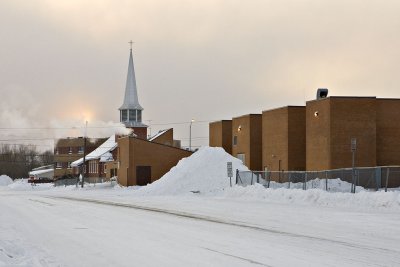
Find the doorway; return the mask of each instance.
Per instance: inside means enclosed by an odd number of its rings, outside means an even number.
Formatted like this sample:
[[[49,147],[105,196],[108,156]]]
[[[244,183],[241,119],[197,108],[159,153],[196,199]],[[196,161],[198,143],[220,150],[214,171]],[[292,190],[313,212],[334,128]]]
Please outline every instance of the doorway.
[[[151,166],[137,166],[136,169],[136,177],[137,185],[142,186],[146,185],[150,183],[151,183]]]

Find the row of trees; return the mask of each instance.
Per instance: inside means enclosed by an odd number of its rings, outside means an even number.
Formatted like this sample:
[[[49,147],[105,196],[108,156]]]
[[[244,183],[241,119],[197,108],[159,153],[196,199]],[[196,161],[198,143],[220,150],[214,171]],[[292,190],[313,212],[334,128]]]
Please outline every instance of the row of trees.
[[[36,146],[28,145],[18,145],[0,144],[0,175],[5,174],[9,176],[14,179],[17,178],[24,178],[28,177],[28,173],[34,168],[41,166],[53,164],[54,160],[54,155],[52,151],[47,151],[41,152],[37,150]]]

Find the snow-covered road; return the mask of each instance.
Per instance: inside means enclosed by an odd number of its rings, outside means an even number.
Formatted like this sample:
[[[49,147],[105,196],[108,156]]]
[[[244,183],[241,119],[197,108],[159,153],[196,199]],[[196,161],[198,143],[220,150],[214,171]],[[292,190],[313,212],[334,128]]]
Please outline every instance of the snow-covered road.
[[[0,266],[197,266],[400,266],[400,215],[398,211],[363,211],[296,204],[283,204],[255,201],[205,197],[129,197],[86,192],[46,192],[12,191],[0,190]]]

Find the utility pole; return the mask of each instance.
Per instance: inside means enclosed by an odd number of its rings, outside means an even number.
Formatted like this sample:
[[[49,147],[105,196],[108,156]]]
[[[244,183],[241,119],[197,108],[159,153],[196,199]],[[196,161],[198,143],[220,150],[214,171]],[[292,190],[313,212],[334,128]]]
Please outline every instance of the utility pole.
[[[84,142],[83,159],[83,169],[82,182],[81,186],[83,189],[84,185],[84,180],[86,172],[86,147],[87,137],[86,139],[87,131],[87,126],[88,122],[86,120],[85,127]]]
[[[355,154],[357,147],[357,139],[355,138],[351,138],[351,142],[352,160],[352,193],[355,193],[356,189],[355,169]]]
[[[192,119],[190,123],[190,129],[189,144],[189,150],[191,151],[192,150],[191,147],[191,136],[192,128],[192,124],[194,121],[194,119]]]

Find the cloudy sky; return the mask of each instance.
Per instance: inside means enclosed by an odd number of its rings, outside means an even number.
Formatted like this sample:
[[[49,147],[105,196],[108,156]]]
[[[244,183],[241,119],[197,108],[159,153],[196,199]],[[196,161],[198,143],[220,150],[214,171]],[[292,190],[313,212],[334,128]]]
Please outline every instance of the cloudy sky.
[[[303,105],[305,100],[314,99],[317,87],[328,87],[331,95],[345,95],[391,97],[400,98],[400,77],[399,73],[400,51],[400,1],[332,0],[298,1],[273,1],[197,0],[189,1],[149,0],[143,1],[117,0],[1,0],[0,5],[0,140],[31,138],[51,138],[72,135],[81,135],[81,129],[57,129],[83,126],[85,119],[89,120],[89,136],[110,135],[119,119],[118,109],[123,100],[129,53],[129,39],[134,41],[134,60],[140,102],[144,109],[144,122],[151,125],[151,132],[174,126],[176,138],[182,139],[182,145],[188,145],[189,122],[193,117],[193,145],[208,144],[208,121],[224,119],[286,105]],[[28,130],[20,128],[42,128]]]

